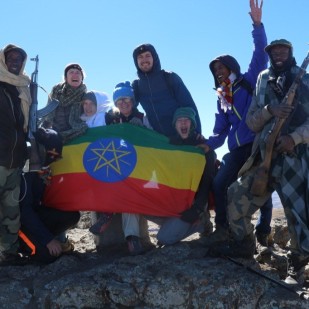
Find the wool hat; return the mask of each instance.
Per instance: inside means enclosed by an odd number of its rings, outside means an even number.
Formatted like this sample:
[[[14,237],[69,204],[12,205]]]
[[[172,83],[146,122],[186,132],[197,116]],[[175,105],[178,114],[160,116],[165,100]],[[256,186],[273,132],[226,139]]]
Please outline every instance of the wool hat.
[[[22,56],[24,61],[27,57],[27,55],[25,51],[21,48],[15,45],[11,44],[10,44],[8,45],[7,45],[4,51],[5,56],[11,51],[16,51],[20,53]]]
[[[91,101],[96,105],[97,105],[97,100],[94,92],[92,91],[88,91],[90,92],[85,93],[82,98],[82,101],[86,100],[90,100]]]
[[[268,53],[270,52],[271,48],[274,48],[272,47],[276,46],[280,45],[285,46],[291,49],[291,52],[293,48],[292,43],[285,39],[277,39],[279,40],[275,40],[270,43],[270,44],[265,47],[265,51]]]
[[[196,112],[190,107],[181,107],[176,110],[173,117],[173,125],[174,127],[177,120],[177,119],[182,117],[189,118],[191,121],[193,129],[195,129],[197,125],[196,122],[195,115],[196,117]]]
[[[134,107],[135,106],[135,102],[134,91],[129,81],[124,81],[126,82],[121,82],[116,85],[114,90],[113,93],[113,97],[114,105],[119,99],[126,98],[131,98],[133,102]]]
[[[75,63],[70,63],[72,64],[68,64],[65,68],[64,73],[64,78],[66,78],[67,72],[71,69],[76,69],[80,71],[82,75],[83,80],[84,79],[84,75],[83,70],[80,65]]]

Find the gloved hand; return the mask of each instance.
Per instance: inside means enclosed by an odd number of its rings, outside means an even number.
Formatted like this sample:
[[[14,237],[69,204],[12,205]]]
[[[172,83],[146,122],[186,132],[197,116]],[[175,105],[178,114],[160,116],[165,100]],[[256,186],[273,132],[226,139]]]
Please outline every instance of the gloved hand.
[[[182,212],[181,215],[180,219],[188,223],[193,223],[199,219],[200,212],[199,209],[195,208],[191,208]]]

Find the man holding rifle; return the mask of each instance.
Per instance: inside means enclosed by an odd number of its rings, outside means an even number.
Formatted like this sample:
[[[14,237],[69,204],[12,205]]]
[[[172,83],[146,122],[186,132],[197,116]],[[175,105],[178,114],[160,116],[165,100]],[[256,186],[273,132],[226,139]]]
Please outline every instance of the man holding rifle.
[[[21,259],[17,253],[18,247],[18,233],[20,225],[19,197],[21,173],[26,160],[26,138],[31,100],[29,88],[30,79],[24,72],[27,56],[26,52],[22,49],[14,45],[10,44],[0,51],[0,265],[7,264],[18,264]]]
[[[279,195],[285,211],[291,238],[288,256],[288,272],[287,283],[297,283],[298,273],[309,261],[309,189],[308,185],[309,167],[309,74],[305,74],[309,60],[309,56],[306,57],[301,67],[297,67],[293,52],[293,48],[291,43],[283,38],[271,42],[265,49],[270,58],[271,67],[261,72],[258,78],[255,92],[246,118],[246,122],[249,128],[256,133],[251,156],[239,172],[240,177],[229,189],[228,194],[229,204],[228,209],[230,226],[233,236],[233,240],[223,242],[215,247],[210,254],[249,258],[253,257],[255,250],[255,241],[251,219],[252,215],[264,204],[275,190]],[[260,190],[266,183],[265,190]]]

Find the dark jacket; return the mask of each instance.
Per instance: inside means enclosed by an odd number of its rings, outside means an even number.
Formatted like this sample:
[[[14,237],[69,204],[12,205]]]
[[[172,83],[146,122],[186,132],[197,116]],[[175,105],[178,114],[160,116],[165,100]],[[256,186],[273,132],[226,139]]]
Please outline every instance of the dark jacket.
[[[247,72],[241,75],[240,67],[237,61],[232,57],[228,55],[219,56],[210,63],[210,69],[214,76],[213,66],[216,61],[220,61],[236,74],[236,79],[233,84],[233,108],[224,112],[221,108],[220,100],[217,101],[217,108],[218,112],[216,115],[215,125],[213,131],[213,135],[209,137],[207,144],[214,150],[222,146],[228,137],[228,147],[230,151],[243,145],[253,142],[255,135],[248,127],[245,121],[247,112],[252,100],[252,95],[244,85],[242,81],[244,79],[249,86],[254,90],[257,79],[259,73],[267,67],[268,57],[264,49],[267,44],[267,40],[265,30],[263,25],[255,26],[252,32],[255,47],[251,61]],[[216,78],[214,75],[216,89],[219,85]]]
[[[137,47],[133,53],[134,62],[137,69],[137,73],[139,78],[138,83],[138,98],[136,98],[145,111],[150,123],[154,130],[167,136],[171,136],[175,134],[172,122],[174,113],[178,107],[191,107],[196,111],[197,131],[201,133],[201,125],[199,115],[195,104],[190,93],[179,76],[174,73],[170,74],[171,80],[169,85],[166,79],[166,72],[162,70],[158,55],[154,47],[147,43],[147,48],[151,53],[154,61],[152,70],[148,73],[144,73],[138,68],[137,61],[137,52],[138,48]]]
[[[4,82],[0,82],[0,165],[9,168],[22,168],[26,159],[26,135],[23,130],[24,118],[21,107],[21,102],[19,98],[19,93],[16,87]]]

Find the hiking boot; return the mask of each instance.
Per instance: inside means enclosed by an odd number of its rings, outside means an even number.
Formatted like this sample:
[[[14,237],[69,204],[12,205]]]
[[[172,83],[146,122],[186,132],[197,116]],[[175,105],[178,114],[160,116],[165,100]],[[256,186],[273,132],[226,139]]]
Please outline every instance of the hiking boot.
[[[225,256],[237,258],[246,258],[250,259],[253,258],[255,251],[256,243],[255,236],[252,234],[248,234],[250,235],[245,236],[243,240],[239,241],[233,240],[234,241],[229,241],[215,245],[214,246],[214,247],[210,249],[209,255],[217,257],[218,256]]]
[[[20,253],[13,254],[11,253],[5,254],[7,253],[1,253],[0,251],[0,267],[3,266],[23,266],[27,264],[29,264],[30,260],[28,256],[25,256]]]
[[[126,239],[128,247],[129,253],[130,251],[130,255],[134,256],[139,255],[144,253],[144,250],[139,237],[131,235],[132,236],[127,236]]]
[[[216,230],[214,232],[207,236],[203,236],[200,240],[199,242],[204,246],[206,247],[210,247],[218,243],[228,241],[229,237],[229,232],[228,228],[221,225],[217,225],[216,228]]]
[[[67,238],[66,237],[66,241],[63,243],[61,243],[62,253],[70,253],[70,252],[74,251],[74,246],[72,242]]]
[[[200,219],[202,223],[204,226],[204,230],[201,234],[200,232],[200,237],[205,237],[210,235],[213,231],[213,224],[210,219],[210,212],[207,210],[200,215]]]
[[[269,245],[269,240],[268,238],[269,234],[260,233],[256,233],[256,239],[259,244],[264,247],[268,247]]]
[[[107,229],[111,222],[113,215],[112,213],[101,213],[96,223],[92,225],[89,229],[90,232],[95,235],[99,235],[103,233]]]
[[[289,251],[287,255],[287,276],[284,282],[287,284],[294,285],[301,285],[304,283],[305,277],[304,279],[304,274],[305,266],[308,264],[309,260],[309,255],[303,255],[293,252]]]

